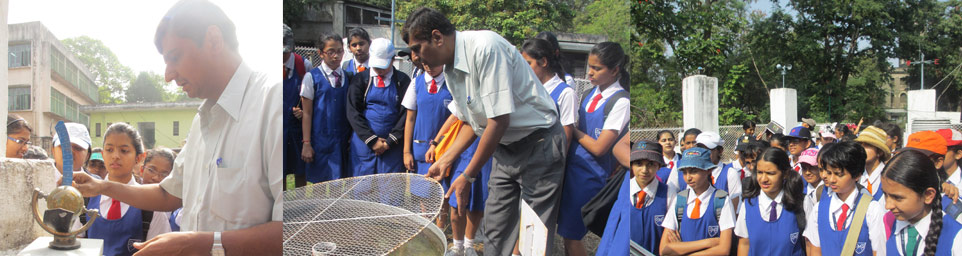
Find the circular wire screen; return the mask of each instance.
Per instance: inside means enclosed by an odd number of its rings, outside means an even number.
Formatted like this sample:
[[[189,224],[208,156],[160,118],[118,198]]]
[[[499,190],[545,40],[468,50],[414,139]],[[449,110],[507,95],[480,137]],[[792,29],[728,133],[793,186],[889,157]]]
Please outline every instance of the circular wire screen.
[[[438,181],[416,174],[394,173],[363,176],[334,180],[298,188],[284,192],[283,248],[285,255],[385,255],[389,254],[428,255],[443,253],[446,246],[443,234],[438,237],[438,229],[431,223],[439,215],[444,194]]]

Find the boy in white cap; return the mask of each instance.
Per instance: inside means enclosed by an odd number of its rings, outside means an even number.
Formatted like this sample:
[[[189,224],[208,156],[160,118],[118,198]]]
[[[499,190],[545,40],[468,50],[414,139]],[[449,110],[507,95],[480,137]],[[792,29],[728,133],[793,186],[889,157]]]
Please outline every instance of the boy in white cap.
[[[80,123],[65,123],[65,124],[69,139],[71,143],[71,147],[73,158],[73,163],[70,170],[75,171],[82,171],[95,178],[102,179],[101,177],[88,171],[85,167],[91,155],[91,139],[86,127]],[[56,180],[60,180],[60,178],[64,169],[63,164],[63,155],[58,134],[54,134],[53,141],[52,156],[57,167]]]
[[[358,73],[352,80],[348,90],[347,111],[347,118],[353,128],[355,135],[350,143],[350,147],[353,153],[353,176],[397,172],[403,171],[402,145],[406,118],[406,112],[401,103],[411,79],[404,73],[397,70],[391,65],[395,55],[394,45],[388,39],[378,38],[373,40],[370,46],[368,64],[370,69]]]

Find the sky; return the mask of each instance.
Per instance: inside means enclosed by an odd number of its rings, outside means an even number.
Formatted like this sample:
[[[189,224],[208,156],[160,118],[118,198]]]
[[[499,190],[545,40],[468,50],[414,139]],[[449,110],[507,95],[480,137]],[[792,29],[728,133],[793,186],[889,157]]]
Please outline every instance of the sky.
[[[165,67],[162,56],[158,53],[153,43],[155,29],[163,16],[176,1],[172,0],[131,1],[125,0],[69,1],[65,0],[9,0],[8,20],[9,24],[39,21],[59,39],[64,39],[84,35],[100,40],[113,51],[121,63],[131,68],[135,75],[142,71],[149,71],[163,75]],[[246,1],[210,0],[220,7],[234,23],[237,30],[240,54],[246,63],[255,70],[264,71],[278,70],[277,66],[281,61],[281,40],[282,6],[281,1]],[[167,89],[181,91],[175,85],[169,84]],[[279,72],[267,72],[279,76]]]

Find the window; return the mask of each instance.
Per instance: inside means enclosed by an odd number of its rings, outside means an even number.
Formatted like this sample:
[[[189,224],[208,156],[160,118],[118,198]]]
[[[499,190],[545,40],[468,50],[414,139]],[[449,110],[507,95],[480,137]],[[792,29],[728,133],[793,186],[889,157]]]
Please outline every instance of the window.
[[[8,52],[8,68],[20,67],[25,66],[29,66],[31,61],[31,47],[30,43],[24,43],[20,44],[9,45]]]
[[[96,137],[101,137],[101,123],[96,123],[95,127],[96,125],[95,131]]]
[[[50,112],[62,116],[66,116],[65,112],[66,104],[66,96],[61,93],[55,89],[51,88],[51,101]]]
[[[173,121],[173,136],[179,136],[179,121]]]
[[[8,91],[8,110],[14,111],[21,110],[30,110],[31,93],[30,88],[28,85],[27,87],[10,87]]]

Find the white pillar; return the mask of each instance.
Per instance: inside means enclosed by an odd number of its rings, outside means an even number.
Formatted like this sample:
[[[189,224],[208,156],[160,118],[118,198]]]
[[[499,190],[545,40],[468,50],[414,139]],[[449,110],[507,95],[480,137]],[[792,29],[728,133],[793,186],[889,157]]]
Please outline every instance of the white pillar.
[[[770,90],[770,119],[779,123],[784,127],[783,132],[787,134],[790,130],[796,126],[799,121],[797,114],[797,94],[795,89],[789,88],[779,88]]]
[[[0,106],[0,113],[4,118],[4,123],[8,112],[7,99],[8,101],[8,62],[6,61],[8,57],[8,41],[9,37],[8,32],[8,26],[7,22],[8,18],[8,0],[0,0],[0,40],[0,53],[4,56],[4,60],[0,61],[0,98],[0,102],[3,102],[3,106]],[[6,152],[6,143],[0,143],[0,152]],[[6,125],[3,125],[0,129],[0,134],[6,134]],[[6,156],[0,156],[0,160]]]
[[[714,77],[710,77],[703,75],[695,75],[683,78],[683,96],[683,113],[684,129],[697,128],[703,131],[718,131],[718,79]]]

